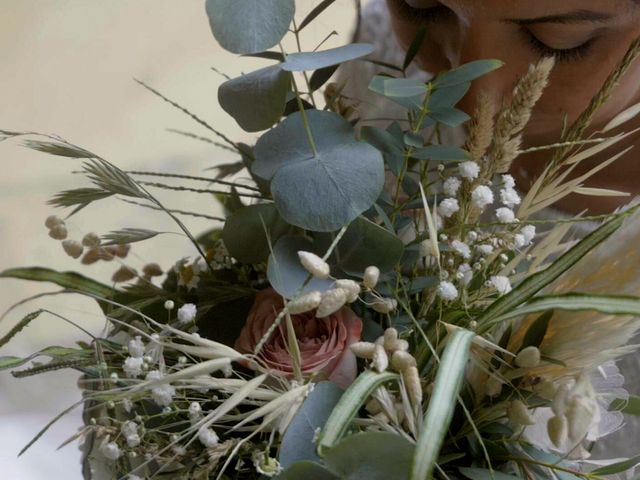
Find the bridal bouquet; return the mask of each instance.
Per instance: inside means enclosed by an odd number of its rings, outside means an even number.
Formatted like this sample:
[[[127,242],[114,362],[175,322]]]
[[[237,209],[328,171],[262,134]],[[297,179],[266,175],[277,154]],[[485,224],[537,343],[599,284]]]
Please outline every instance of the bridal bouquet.
[[[77,160],[89,185],[58,193],[49,203],[69,211],[64,219],[53,215],[45,220],[50,236],[83,265],[109,261],[117,265],[111,283],[102,283],[75,272],[60,272],[41,267],[9,269],[0,276],[53,283],[63,288],[55,294],[84,294],[98,302],[110,326],[100,335],[67,347],[52,346],[24,358],[0,356],[0,366],[18,378],[70,367],[80,372],[85,425],[70,439],[83,441],[85,478],[101,479],[393,479],[599,479],[634,469],[640,458],[590,461],[589,447],[622,426],[625,416],[640,412],[639,400],[625,393],[612,360],[632,350],[626,343],[640,327],[637,280],[640,258],[628,238],[640,229],[633,207],[608,216],[546,219],[543,211],[568,194],[619,195],[584,185],[592,174],[616,160],[617,155],[583,175],[571,175],[587,158],[617,144],[626,134],[610,134],[639,110],[623,112],[595,136],[584,137],[590,118],[640,51],[636,42],[584,114],[565,129],[561,143],[534,148],[548,151],[548,166],[523,197],[507,171],[517,156],[529,152],[522,145],[522,132],[554,66],[553,58],[542,59],[520,78],[509,100],[480,99],[473,119],[455,107],[475,79],[501,67],[498,61],[482,59],[439,74],[426,83],[404,75],[422,41],[417,37],[402,65],[380,65],[386,73],[370,78],[370,90],[405,109],[406,115],[379,129],[360,116],[358,99],[342,95],[344,84],[328,83],[342,62],[371,61],[372,45],[354,44],[328,49],[313,44],[304,52],[304,29],[335,2],[324,0],[297,24],[293,0],[207,0],[207,12],[215,39],[230,52],[264,58],[266,67],[226,81],[217,92],[221,107],[245,130],[257,134],[254,146],[238,143],[150,87],[145,87],[184,112],[210,133],[208,140],[239,161],[220,166],[216,178],[157,172],[126,172],[102,157],[58,137],[0,130],[0,140],[21,141],[29,148]],[[194,248],[190,258],[163,258],[161,264],[132,265],[129,250],[163,233],[130,225],[113,232],[70,238],[65,222],[94,202],[117,200],[167,213]],[[210,194],[225,206],[226,219],[211,219],[212,229],[197,236],[181,223],[180,216],[199,213],[169,208],[151,192],[157,188]],[[45,315],[64,321],[65,316],[42,308],[21,319],[0,342],[3,348],[30,323]],[[469,134],[463,146],[443,143],[443,131],[465,125]],[[281,39],[292,34],[300,51],[285,52]],[[586,236],[578,237],[574,225],[599,222]],[[207,183],[207,189],[175,184],[183,181]],[[168,183],[145,181],[152,175]]]

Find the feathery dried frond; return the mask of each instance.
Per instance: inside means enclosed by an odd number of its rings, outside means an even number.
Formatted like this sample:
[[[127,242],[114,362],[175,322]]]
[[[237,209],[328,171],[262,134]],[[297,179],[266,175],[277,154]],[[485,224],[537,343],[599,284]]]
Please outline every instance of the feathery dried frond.
[[[493,139],[494,119],[497,110],[496,103],[486,92],[481,92],[478,97],[478,103],[469,131],[465,147],[469,151],[472,160],[479,162],[485,154],[489,148]]]

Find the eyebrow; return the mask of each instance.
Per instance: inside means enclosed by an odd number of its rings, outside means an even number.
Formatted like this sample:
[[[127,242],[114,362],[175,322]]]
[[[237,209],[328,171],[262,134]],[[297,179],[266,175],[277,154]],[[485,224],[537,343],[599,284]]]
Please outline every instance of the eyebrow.
[[[546,23],[570,24],[572,23],[591,22],[595,23],[600,22],[605,22],[615,17],[613,15],[605,13],[586,10],[579,10],[568,13],[552,15],[528,19],[506,19],[505,22],[524,26],[528,25]]]

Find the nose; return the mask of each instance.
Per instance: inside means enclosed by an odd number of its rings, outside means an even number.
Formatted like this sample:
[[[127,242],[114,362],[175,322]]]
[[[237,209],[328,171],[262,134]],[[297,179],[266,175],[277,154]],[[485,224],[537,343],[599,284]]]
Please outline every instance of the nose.
[[[499,28],[485,25],[475,26],[471,25],[466,28],[461,29],[457,41],[457,45],[453,45],[448,54],[450,64],[454,68],[463,64],[476,60],[497,59],[503,61],[503,66],[496,70],[473,81],[468,92],[462,100],[456,106],[471,116],[475,111],[480,91],[499,101],[510,97],[519,77],[526,71],[527,64],[522,59],[522,52],[517,52],[512,44],[503,40],[509,35],[501,36]]]

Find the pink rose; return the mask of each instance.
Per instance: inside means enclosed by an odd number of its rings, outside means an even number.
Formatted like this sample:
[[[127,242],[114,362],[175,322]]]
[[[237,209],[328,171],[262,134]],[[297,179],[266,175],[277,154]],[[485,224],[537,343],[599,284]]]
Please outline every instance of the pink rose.
[[[303,374],[309,376],[313,374],[331,381],[343,388],[349,387],[357,375],[356,358],[349,348],[352,343],[359,341],[362,331],[362,321],[346,306],[326,318],[315,318],[315,311],[291,316],[301,356]],[[242,353],[252,353],[260,340],[272,324],[284,306],[282,297],[272,289],[261,290],[257,295],[246,322],[234,347]],[[259,357],[270,367],[290,377],[294,375],[293,366],[287,343],[286,325],[283,320],[279,327],[263,347]]]

